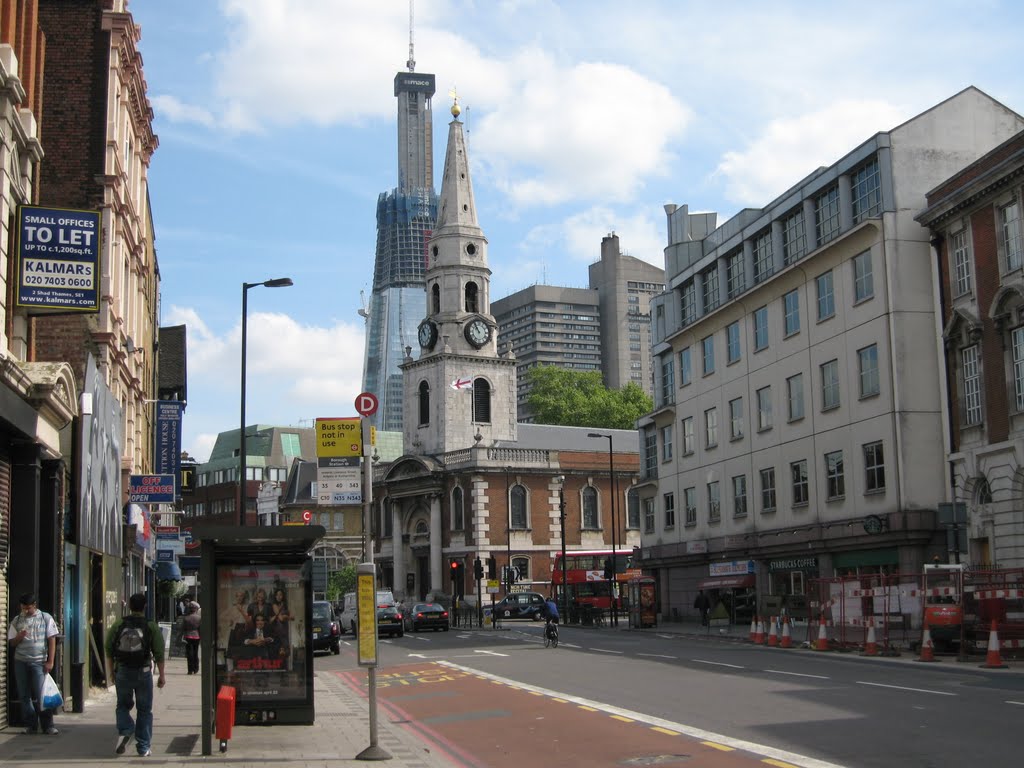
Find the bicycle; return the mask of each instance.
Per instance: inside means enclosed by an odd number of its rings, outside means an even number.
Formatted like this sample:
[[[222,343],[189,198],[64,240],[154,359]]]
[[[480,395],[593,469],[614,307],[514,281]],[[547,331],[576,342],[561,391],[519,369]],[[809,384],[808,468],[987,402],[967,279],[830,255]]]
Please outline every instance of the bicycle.
[[[593,617],[593,624],[595,628],[602,628],[607,626],[606,623],[603,610],[597,609],[599,610],[595,610]]]
[[[558,625],[550,621],[545,628],[544,644],[545,648],[550,647],[557,648],[559,639],[558,634]]]

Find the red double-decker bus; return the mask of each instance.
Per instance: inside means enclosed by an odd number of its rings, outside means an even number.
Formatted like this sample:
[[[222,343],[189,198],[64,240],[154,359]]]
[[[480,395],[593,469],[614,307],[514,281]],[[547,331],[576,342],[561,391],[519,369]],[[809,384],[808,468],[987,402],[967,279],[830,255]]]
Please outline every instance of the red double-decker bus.
[[[605,577],[606,569],[612,564],[613,554],[611,549],[603,550],[567,551],[565,562],[565,580],[568,586],[568,604],[585,605],[606,610],[612,607],[612,581]],[[634,570],[632,562],[632,551],[620,551],[614,553],[615,579],[619,586],[618,592],[620,608],[623,594],[623,583],[640,574],[640,570]],[[562,555],[560,551],[555,553],[552,574],[552,590],[560,604],[562,599],[563,572]]]

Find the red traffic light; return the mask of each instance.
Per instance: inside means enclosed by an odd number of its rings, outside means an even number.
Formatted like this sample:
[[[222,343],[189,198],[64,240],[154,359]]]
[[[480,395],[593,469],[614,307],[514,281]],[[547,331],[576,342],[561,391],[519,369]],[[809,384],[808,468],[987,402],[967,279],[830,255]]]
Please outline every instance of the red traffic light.
[[[451,560],[450,563],[450,567],[452,571],[453,571],[457,570],[459,566],[459,562],[456,560]]]

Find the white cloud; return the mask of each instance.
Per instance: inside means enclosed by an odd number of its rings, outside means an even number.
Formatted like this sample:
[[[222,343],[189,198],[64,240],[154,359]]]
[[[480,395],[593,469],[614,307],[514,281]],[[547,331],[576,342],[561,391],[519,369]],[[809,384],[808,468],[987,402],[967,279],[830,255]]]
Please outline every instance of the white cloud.
[[[206,109],[193,105],[185,104],[176,97],[164,94],[153,96],[150,100],[156,114],[174,123],[193,123],[208,127],[213,127],[215,123],[214,116]]]
[[[247,322],[246,367],[246,422],[250,424],[311,425],[313,419],[325,416],[354,415],[354,400],[361,390],[364,328],[361,323],[338,322],[328,328],[304,324],[282,313],[252,312]],[[189,399],[183,423],[183,447],[199,460],[207,459],[217,435],[204,430],[214,424],[221,430],[236,428],[237,418],[223,416],[225,412],[240,415],[240,323],[221,336],[212,332],[202,318],[191,308],[172,306],[164,319],[166,325],[187,324]]]
[[[533,227],[519,247],[526,253],[564,253],[573,261],[588,265],[601,259],[601,240],[612,232],[618,236],[620,251],[658,266],[663,266],[664,226],[650,211],[643,209],[630,212],[617,211],[605,206],[595,206],[556,223]],[[589,281],[584,272],[583,283]]]
[[[541,51],[523,51],[507,68],[511,96],[485,113],[475,129],[474,157],[483,165],[485,174],[506,191],[514,203],[524,207],[550,205],[580,198],[617,202],[633,199],[647,177],[664,175],[671,160],[668,146],[679,138],[691,118],[691,111],[673,96],[667,88],[621,65],[589,62],[563,67]]]
[[[741,205],[762,206],[780,194],[819,167],[829,165],[878,132],[891,129],[910,116],[905,108],[879,100],[842,100],[815,112],[789,118],[779,118],[768,123],[759,137],[751,141],[745,149],[727,152],[714,173],[725,179],[725,194],[728,199]]]

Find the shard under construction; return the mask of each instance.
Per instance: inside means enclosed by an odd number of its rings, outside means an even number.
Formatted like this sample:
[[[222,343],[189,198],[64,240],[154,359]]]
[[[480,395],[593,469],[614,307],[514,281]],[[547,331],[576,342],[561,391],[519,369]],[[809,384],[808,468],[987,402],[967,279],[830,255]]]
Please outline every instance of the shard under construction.
[[[363,390],[378,395],[379,407],[371,422],[379,429],[397,431],[402,430],[402,373],[399,367],[404,358],[406,346],[417,348],[416,328],[426,313],[425,275],[428,243],[437,212],[437,195],[433,187],[432,156],[433,151],[431,98],[435,91],[435,75],[413,72],[414,63],[410,54],[410,71],[396,74],[393,90],[398,101],[398,158],[399,182],[396,188],[379,196],[377,206],[377,235],[373,287],[367,319]]]

